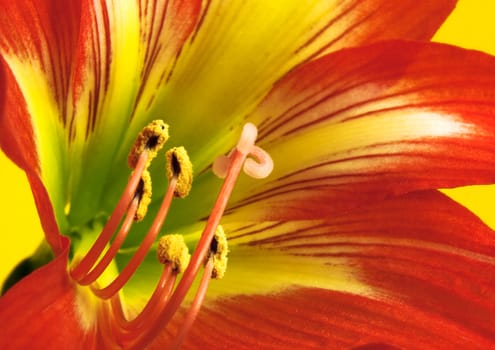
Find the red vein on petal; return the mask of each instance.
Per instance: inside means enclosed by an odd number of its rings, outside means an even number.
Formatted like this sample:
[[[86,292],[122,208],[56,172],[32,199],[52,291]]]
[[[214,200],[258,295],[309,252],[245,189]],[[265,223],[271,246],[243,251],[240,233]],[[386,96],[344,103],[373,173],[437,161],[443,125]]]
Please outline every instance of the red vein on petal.
[[[338,22],[344,19],[350,12],[358,7],[359,3],[358,1],[353,1],[351,5],[347,7],[341,12],[327,23],[311,37],[294,51],[296,54],[306,48],[313,43],[324,34],[326,30],[333,26]],[[334,39],[325,46],[329,46],[334,43],[336,39]],[[315,57],[316,53],[311,56]],[[311,60],[310,56],[307,61]]]

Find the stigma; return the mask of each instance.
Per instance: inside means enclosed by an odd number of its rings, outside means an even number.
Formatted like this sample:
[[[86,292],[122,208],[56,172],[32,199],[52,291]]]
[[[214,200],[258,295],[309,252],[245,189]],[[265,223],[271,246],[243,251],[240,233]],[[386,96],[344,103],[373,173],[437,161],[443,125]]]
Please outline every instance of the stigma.
[[[218,157],[212,165],[212,172],[224,181],[194,251],[190,254],[183,237],[178,234],[167,234],[158,239],[173,201],[187,197],[192,187],[193,179],[193,168],[185,147],[173,147],[165,153],[168,186],[157,213],[146,234],[129,262],[110,283],[102,284],[99,279],[117,255],[133,224],[145,217],[152,193],[149,166],[169,138],[169,126],[157,119],[144,128],[137,137],[128,157],[128,164],[132,170],[127,184],[115,208],[98,237],[84,256],[76,258],[69,272],[75,283],[88,288],[101,303],[97,321],[99,339],[109,348],[134,349],[143,349],[153,342],[154,338],[168,326],[172,318],[181,306],[188,308],[177,332],[171,341],[170,348],[175,349],[180,347],[199,312],[206,295],[210,280],[223,278],[227,269],[228,241],[220,222],[241,170],[253,178],[266,178],[273,170],[273,161],[267,152],[255,145],[257,130],[255,126],[249,123],[244,126],[237,144],[228,155]],[[129,319],[120,292],[137,270],[156,242],[158,263],[163,265],[162,273],[154,291],[141,311],[133,319]],[[195,280],[199,282],[193,301],[185,306],[184,300]]]

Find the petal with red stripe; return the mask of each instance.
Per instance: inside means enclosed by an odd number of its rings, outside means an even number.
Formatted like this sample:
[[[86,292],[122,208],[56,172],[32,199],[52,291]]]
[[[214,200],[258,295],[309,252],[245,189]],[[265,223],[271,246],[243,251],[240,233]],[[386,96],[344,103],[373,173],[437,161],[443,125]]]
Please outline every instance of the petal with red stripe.
[[[348,209],[356,205],[416,190],[486,183],[492,183],[495,179],[495,58],[485,54],[437,44],[405,42],[385,42],[370,46],[341,51],[302,66],[282,79],[248,119],[259,125],[259,144],[271,154],[275,164],[274,173],[265,181],[249,182],[245,179],[239,183],[243,190],[235,192],[230,213],[261,219],[276,219],[313,218]]]
[[[55,0],[34,1],[23,0],[15,2],[2,1],[2,11],[0,15],[0,52],[4,63],[2,82],[9,95],[1,101],[2,145],[20,166],[38,171],[52,201],[59,223],[72,208],[72,222],[88,220],[94,213],[94,208],[101,208],[100,201],[108,178],[126,180],[127,172],[123,173],[120,167],[109,166],[114,159],[125,159],[116,156],[121,148],[127,152],[139,129],[150,120],[159,117],[148,113],[149,106],[163,88],[186,39],[194,28],[202,3],[198,0],[173,0],[162,2],[154,0],[121,2],[88,0],[70,2]],[[15,122],[20,122],[22,130],[12,127]]]
[[[40,173],[44,183],[58,209],[57,216],[60,217],[62,204],[65,196],[66,172],[66,150],[63,146],[63,124],[65,107],[69,92],[69,83],[74,48],[78,35],[80,20],[80,1],[67,2],[58,0],[40,1],[21,0],[19,1],[1,1],[0,26],[0,48],[3,76],[0,77],[4,96],[0,108],[1,147],[16,163],[25,169]]]
[[[82,22],[71,87],[70,111],[66,126],[70,147],[69,162],[71,166],[70,197],[71,207],[70,218],[74,223],[85,222],[94,215],[94,207],[103,207],[101,201],[105,200],[114,205],[127,179],[127,155],[136,136],[143,127],[153,119],[168,119],[162,113],[158,114],[151,111],[151,107],[165,90],[183,46],[193,29],[199,15],[201,0],[172,0],[168,1],[144,0],[119,2],[107,1],[87,1],[82,8]],[[118,190],[114,193],[108,190],[109,184],[117,183]]]
[[[386,0],[306,1],[297,0],[257,1],[229,1],[207,0],[190,45],[186,46],[178,61],[174,76],[170,79],[170,90],[162,102],[152,106],[157,114],[163,113],[172,118],[175,136],[182,143],[186,144],[200,171],[207,166],[218,152],[217,147],[229,147],[235,143],[237,129],[233,131],[229,127],[238,125],[256,102],[264,96],[278,79],[300,63],[328,52],[387,39],[402,39],[429,40],[455,6],[456,0],[420,1],[409,0],[392,3]],[[212,138],[218,138],[215,144],[211,145]],[[197,132],[197,125],[201,126],[201,133]]]
[[[331,347],[344,348],[385,344],[400,348],[492,348],[495,343],[495,329],[492,320],[495,309],[495,238],[493,231],[467,210],[438,192],[421,192],[375,204],[361,210],[315,222],[272,223],[272,229],[267,224],[239,225],[225,225],[231,248],[228,270],[223,280],[211,283],[209,297],[186,345],[192,348],[202,342],[206,346],[270,349],[312,348]],[[205,339],[199,334],[210,334]]]

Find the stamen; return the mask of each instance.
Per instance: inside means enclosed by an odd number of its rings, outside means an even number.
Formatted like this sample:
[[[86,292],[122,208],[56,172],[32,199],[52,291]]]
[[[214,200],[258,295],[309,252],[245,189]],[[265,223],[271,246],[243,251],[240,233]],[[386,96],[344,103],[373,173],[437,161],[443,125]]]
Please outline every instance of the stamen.
[[[131,227],[135,217],[139,204],[139,198],[135,197],[130,206],[125,219],[120,229],[111,245],[103,257],[91,271],[77,282],[81,285],[88,285],[94,282],[101,275],[111,262],[116,255],[118,251],[123,243]]]
[[[214,266],[215,264],[212,258],[207,261],[199,286],[194,299],[191,306],[188,311],[176,337],[171,349],[179,349],[197,317],[197,316],[202,305],[211,279],[214,273],[215,268]]]
[[[230,162],[226,177],[217,199],[189,264],[183,276],[166,306],[156,321],[146,329],[134,343],[133,348],[138,349],[150,343],[155,335],[169,322],[182,303],[210,249],[212,240],[224,212],[238,176],[242,168],[247,155],[252,151],[257,133],[256,128],[253,124],[246,124],[244,128],[238,144],[230,156]],[[211,272],[206,278],[211,279]]]
[[[155,319],[159,313],[165,306],[170,296],[178,274],[174,273],[172,264],[165,264],[159,281],[151,297],[141,312],[132,320],[127,320],[123,312],[120,298],[118,294],[111,298],[111,302],[115,320],[116,320],[120,328],[120,338],[123,340],[131,340],[136,337],[136,332]]]
[[[124,214],[127,210],[134,196],[141,179],[142,174],[145,169],[148,162],[149,155],[147,149],[140,154],[139,159],[125,189],[116,207],[102,231],[90,249],[74,268],[71,269],[70,274],[75,281],[79,281],[87,274],[103,251],[105,247],[109,242],[113,234],[117,228]]]
[[[168,132],[169,126],[161,120],[155,120],[146,126],[138,135],[128,156],[128,163],[131,168],[134,168],[140,155],[146,150],[149,154],[149,160],[147,166],[148,167],[150,163],[156,156],[158,151],[163,147],[164,143],[168,140],[169,136]]]
[[[174,272],[178,273],[182,273],[185,269],[189,263],[190,259],[190,255],[186,244],[182,235],[175,234],[173,235],[168,235],[161,237],[158,244],[157,251],[158,260],[163,264],[171,264]]]
[[[210,245],[210,251],[206,261],[205,266],[210,260],[213,262],[213,266],[211,276],[212,279],[223,279],[224,275],[227,268],[228,252],[228,244],[226,236],[223,229],[220,224],[217,229]]]
[[[138,222],[142,220],[146,216],[149,204],[151,203],[152,189],[151,177],[149,171],[146,170],[142,173],[140,185],[138,189],[139,197],[139,204],[136,211],[135,215],[134,220]]]
[[[129,262],[118,276],[106,287],[101,289],[94,286],[91,287],[95,295],[103,299],[109,299],[114,295],[127,283],[144,259],[149,250],[156,238],[168,213],[175,190],[177,180],[176,178],[172,178],[160,208],[154,220],[152,225],[138,249]]]
[[[166,164],[167,176],[169,180],[174,177],[178,178],[175,192],[175,196],[181,198],[185,198],[189,193],[191,189],[192,185],[193,177],[193,173],[192,164],[186,151],[184,147],[176,147],[166,152]]]
[[[103,251],[104,247],[108,244],[113,234],[117,228],[135,193],[142,176],[143,171],[149,167],[151,161],[156,155],[168,138],[168,125],[160,120],[155,120],[143,129],[138,136],[132,148],[128,157],[129,166],[134,170],[122,195],[115,209],[101,233],[90,249],[77,265],[70,271],[71,277],[77,281],[81,280],[89,271]]]
[[[125,331],[120,338],[130,340],[136,337],[136,332],[140,329],[153,322],[165,306],[170,296],[177,274],[181,273],[186,267],[190,259],[190,255],[186,244],[182,235],[168,235],[162,237],[159,241],[157,252],[158,259],[165,266],[159,283],[154,291],[152,296],[146,305],[136,318],[129,322],[122,317],[123,313],[117,309],[117,315],[120,319],[120,325]],[[119,307],[120,303],[115,306]]]
[[[149,345],[157,334],[167,325],[182,303],[203,264],[204,270],[196,295],[173,344],[174,348],[179,348],[197,316],[206,294],[209,282],[212,278],[219,279],[224,276],[227,264],[228,243],[220,221],[225,210],[241,169],[248,175],[257,178],[267,177],[273,169],[273,162],[269,154],[254,144],[257,136],[257,128],[252,124],[246,124],[235,148],[226,156],[218,157],[213,166],[213,171],[225,178],[221,189],[192,257],[187,253],[187,248],[182,235],[169,235],[161,238],[158,244],[157,252],[160,262],[164,264],[163,272],[151,297],[142,310],[134,319],[128,320],[123,309],[119,292],[132,276],[143,261],[162,227],[174,197],[184,198],[191,190],[193,176],[192,165],[184,147],[173,148],[166,153],[167,174],[169,181],[169,185],[157,214],[145,237],[128,263],[120,273],[110,284],[103,288],[94,283],[105,270],[116,255],[126,237],[134,220],[139,221],[145,216],[151,197],[151,179],[147,169],[151,161],[168,137],[168,126],[161,121],[154,121],[139,134],[128,158],[129,164],[134,171],[121,198],[104,229],[87,254],[70,273],[82,285],[92,284],[91,289],[95,296],[105,300],[110,298],[110,303],[104,303],[97,320],[104,323],[104,341],[108,344],[123,346],[127,349],[142,349]],[[121,227],[104,256],[95,264],[98,258],[111,238],[127,209],[127,213]],[[173,292],[178,273],[183,272],[183,276]]]

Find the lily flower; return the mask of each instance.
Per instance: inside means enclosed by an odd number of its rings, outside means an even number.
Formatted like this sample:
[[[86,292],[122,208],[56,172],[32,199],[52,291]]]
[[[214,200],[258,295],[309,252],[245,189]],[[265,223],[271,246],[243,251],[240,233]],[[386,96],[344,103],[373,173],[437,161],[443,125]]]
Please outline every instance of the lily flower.
[[[495,58],[483,53],[427,42],[456,5],[454,0],[420,1],[237,1],[205,0],[132,1],[0,0],[0,148],[27,173],[46,237],[39,252],[53,251],[53,259],[15,284],[0,299],[0,349],[154,349],[181,347],[186,349],[457,348],[491,348],[495,342],[495,235],[477,217],[434,189],[495,181]],[[165,156],[158,150],[166,143],[168,149]]]

